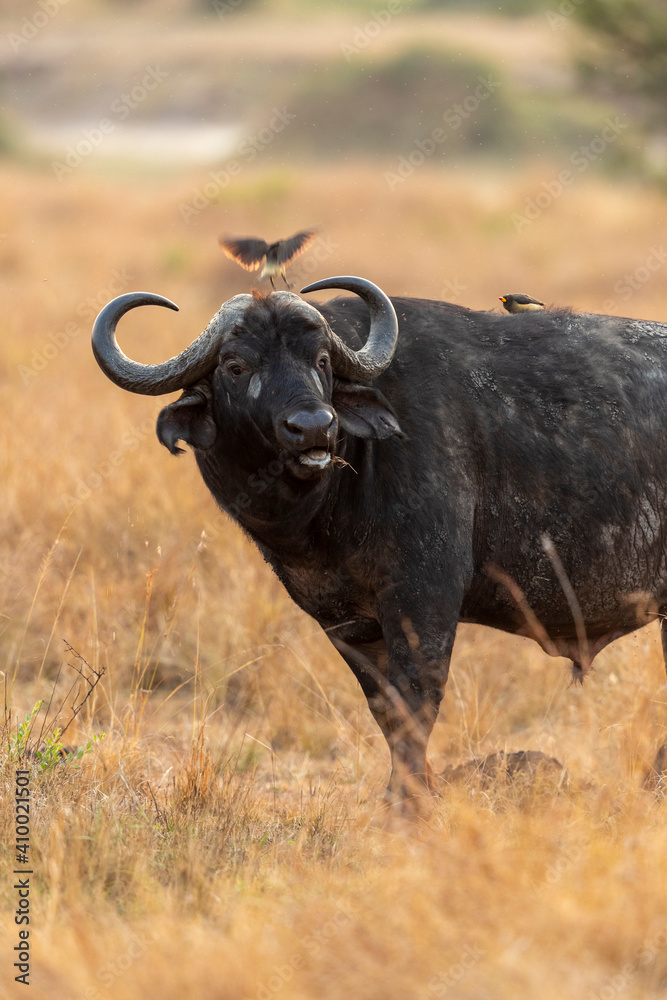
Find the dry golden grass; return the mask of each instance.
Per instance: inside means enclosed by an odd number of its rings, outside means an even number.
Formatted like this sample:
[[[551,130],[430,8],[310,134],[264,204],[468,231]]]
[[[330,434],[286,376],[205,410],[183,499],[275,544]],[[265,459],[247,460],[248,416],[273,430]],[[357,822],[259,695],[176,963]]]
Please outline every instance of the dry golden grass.
[[[665,676],[656,628],[646,629],[604,650],[583,689],[570,687],[566,661],[549,659],[532,643],[479,628],[461,627],[444,707],[431,747],[437,767],[500,750],[541,750],[566,764],[571,784],[453,785],[436,801],[431,819],[407,824],[382,803],[389,755],[349,671],[316,625],[293,605],[241,531],[218,515],[188,455],[177,461],[158,445],[152,427],[163,401],[125,395],[102,377],[90,354],[86,299],[106,300],[114,272],[130,274],[126,288],[159,291],[180,303],[180,315],[151,310],[125,319],[120,337],[128,352],[148,362],[175,352],[201,330],[223,298],[248,288],[248,277],[223,258],[215,243],[219,231],[281,236],[318,221],[333,245],[312,271],[306,256],[294,279],[362,272],[392,293],[452,298],[451,285],[464,286],[458,301],[493,309],[501,292],[520,290],[598,312],[624,274],[642,266],[659,239],[665,202],[656,194],[583,176],[525,232],[517,234],[510,219],[561,165],[519,176],[508,170],[435,172],[425,166],[392,194],[378,168],[361,164],[342,175],[330,168],[277,174],[248,171],[188,227],[178,208],[207,177],[117,178],[82,170],[60,184],[47,174],[4,166],[0,175],[2,297],[0,466],[4,517],[0,543],[1,656],[14,721],[73,676],[63,638],[106,675],[66,738],[79,744],[101,729],[109,735],[77,772],[66,766],[33,781],[32,990],[34,999],[167,998],[485,998],[658,997],[667,982],[667,871],[664,804],[642,788],[643,775],[666,734]],[[11,812],[2,810],[0,998],[26,995],[12,981],[10,950],[15,942]],[[667,289],[662,268],[617,312],[665,319]],[[4,762],[3,798],[11,793],[14,765]],[[42,371],[26,374],[38,355],[47,361]],[[73,322],[56,351],[46,347]]]

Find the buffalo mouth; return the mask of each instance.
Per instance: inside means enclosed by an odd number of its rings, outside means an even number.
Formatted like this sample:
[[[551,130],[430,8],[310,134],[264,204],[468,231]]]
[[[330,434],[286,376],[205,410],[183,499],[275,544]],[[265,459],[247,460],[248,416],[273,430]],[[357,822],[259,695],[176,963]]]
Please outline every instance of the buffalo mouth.
[[[328,451],[323,448],[311,448],[300,453],[298,457],[299,463],[307,468],[315,470],[323,470],[331,463],[332,455]]]
[[[320,477],[331,465],[334,455],[328,449],[321,447],[312,447],[299,452],[293,452],[286,457],[285,463],[290,472],[295,478],[303,480]]]

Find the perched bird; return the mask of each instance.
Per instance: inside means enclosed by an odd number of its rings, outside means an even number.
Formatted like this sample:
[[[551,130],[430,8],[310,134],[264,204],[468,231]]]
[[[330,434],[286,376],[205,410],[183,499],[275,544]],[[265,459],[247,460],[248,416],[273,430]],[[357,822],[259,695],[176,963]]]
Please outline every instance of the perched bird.
[[[247,270],[257,270],[264,259],[264,265],[260,278],[268,277],[275,291],[274,277],[280,273],[287,288],[291,287],[287,281],[285,268],[297,255],[305,250],[313,240],[318,230],[309,229],[270,244],[259,238],[233,238],[219,237],[219,242],[227,256],[235,261]]]
[[[544,303],[525,294],[519,293],[514,293],[499,297],[505,309],[511,313],[518,313],[527,311],[544,310]]]

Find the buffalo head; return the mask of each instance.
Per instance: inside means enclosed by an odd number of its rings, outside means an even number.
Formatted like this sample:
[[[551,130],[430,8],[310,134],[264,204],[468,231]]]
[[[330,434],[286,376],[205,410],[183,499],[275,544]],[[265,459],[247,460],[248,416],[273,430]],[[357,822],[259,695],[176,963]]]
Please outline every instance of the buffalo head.
[[[276,292],[266,296],[239,294],[224,303],[200,336],[178,356],[156,365],[143,365],[127,358],[116,343],[115,328],[120,318],[133,307],[150,304],[178,308],[162,296],[140,292],[121,295],[102,309],[93,328],[93,351],[102,370],[116,385],[133,392],[155,396],[183,388],[183,396],[160,412],[157,429],[160,441],[173,453],[180,452],[177,442],[182,439],[200,453],[219,446],[235,454],[241,466],[278,457],[289,474],[300,480],[320,478],[335,458],[339,427],[358,437],[382,439],[401,432],[390,405],[371,384],[390,365],[396,345],[398,327],[395,311],[389,299],[377,286],[359,277],[335,277],[304,287],[303,292],[335,287],[355,292],[367,303],[372,318],[367,344],[355,352],[333,332],[320,312],[291,292]]]

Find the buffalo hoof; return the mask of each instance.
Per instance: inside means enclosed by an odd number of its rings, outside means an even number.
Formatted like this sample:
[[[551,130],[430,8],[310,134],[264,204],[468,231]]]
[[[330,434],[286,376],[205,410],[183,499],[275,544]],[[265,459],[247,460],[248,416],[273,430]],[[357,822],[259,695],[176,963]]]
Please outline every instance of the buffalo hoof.
[[[393,815],[400,815],[406,818],[427,818],[433,813],[433,796],[435,792],[435,782],[431,766],[427,760],[425,769],[420,774],[395,763],[390,780],[384,796],[385,805]]]

